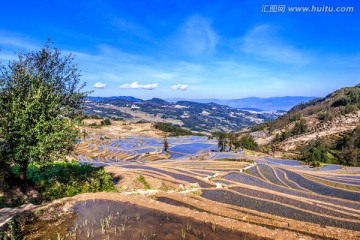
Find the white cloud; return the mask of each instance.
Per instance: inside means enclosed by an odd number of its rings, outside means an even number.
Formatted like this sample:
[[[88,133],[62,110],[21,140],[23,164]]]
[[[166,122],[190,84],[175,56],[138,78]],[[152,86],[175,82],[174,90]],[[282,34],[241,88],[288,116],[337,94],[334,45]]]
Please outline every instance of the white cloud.
[[[143,85],[142,85],[137,82],[132,82],[131,84],[127,83],[124,84],[120,86],[120,88],[125,89],[143,89],[152,90],[158,87],[158,83]]]
[[[242,39],[242,43],[241,50],[247,53],[256,55],[273,61],[290,64],[298,64],[302,65],[310,62],[310,56],[305,52],[295,47],[284,41],[277,36],[278,32],[278,28],[270,25],[263,24],[257,26],[247,33]]]
[[[93,87],[94,88],[103,89],[108,87],[108,85],[104,83],[102,83],[98,82],[94,84]]]
[[[177,90],[186,91],[189,87],[189,85],[185,85],[179,84],[178,85],[174,85],[169,88],[174,91]]]
[[[215,52],[217,43],[218,41],[218,37],[211,25],[211,21],[208,19],[198,15],[193,16],[189,17],[180,29],[176,36],[176,44],[184,52],[189,55],[196,56],[204,54],[210,54]]]

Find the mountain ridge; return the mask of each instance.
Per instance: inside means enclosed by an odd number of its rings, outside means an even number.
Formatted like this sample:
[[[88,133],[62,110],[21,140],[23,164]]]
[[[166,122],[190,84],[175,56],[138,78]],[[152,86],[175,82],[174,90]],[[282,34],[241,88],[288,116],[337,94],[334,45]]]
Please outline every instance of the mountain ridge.
[[[127,99],[115,98],[104,98],[93,101],[88,99],[84,113],[91,116],[95,115],[99,117],[126,119],[134,122],[138,121],[159,122],[163,122],[181,126],[193,131],[207,132],[216,131],[235,131],[245,127],[249,127],[255,124],[270,120],[275,118],[284,113],[281,112],[266,112],[246,111],[215,103],[200,103],[188,101],[179,101],[175,103],[171,103],[159,98],[134,102]]]
[[[185,100],[195,102],[204,103],[208,103],[213,102],[218,104],[225,105],[235,108],[253,108],[258,109],[264,111],[274,111],[279,110],[288,111],[294,106],[298,104],[303,102],[307,102],[310,100],[316,99],[317,97],[293,96],[284,96],[282,97],[271,97],[267,98],[255,97],[249,97],[237,99],[218,99],[214,98],[204,99],[190,99],[174,98],[166,99],[167,101],[172,102],[183,101]]]
[[[295,96],[283,96],[281,97],[271,97],[267,98],[255,97],[250,97],[235,99],[219,99],[215,98],[201,99],[173,98],[169,98],[161,99],[171,103],[181,102],[184,101],[202,103],[215,103],[228,106],[239,109],[252,111],[251,108],[254,111],[278,111],[276,110],[287,111],[291,109],[291,108],[300,103],[307,102],[311,100],[316,99],[318,97]],[[87,99],[93,101],[118,100],[124,100],[132,102],[136,102],[149,101],[155,99],[159,99],[161,98],[155,98],[146,100],[130,96],[115,96],[107,97],[91,96]]]

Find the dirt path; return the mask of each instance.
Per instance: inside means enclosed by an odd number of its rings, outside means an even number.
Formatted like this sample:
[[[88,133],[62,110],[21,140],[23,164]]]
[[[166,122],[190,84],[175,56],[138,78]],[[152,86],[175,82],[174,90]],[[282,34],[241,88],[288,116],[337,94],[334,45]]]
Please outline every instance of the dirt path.
[[[11,221],[14,216],[25,211],[31,211],[39,207],[32,204],[26,204],[16,208],[4,208],[0,209],[0,233],[4,229],[9,221]]]

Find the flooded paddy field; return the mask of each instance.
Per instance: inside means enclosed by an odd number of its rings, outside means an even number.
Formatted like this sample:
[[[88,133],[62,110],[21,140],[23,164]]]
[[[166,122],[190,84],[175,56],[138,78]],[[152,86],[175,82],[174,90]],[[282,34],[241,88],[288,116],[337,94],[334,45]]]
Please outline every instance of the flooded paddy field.
[[[122,202],[103,200],[95,200],[93,201],[77,202],[73,207],[73,213],[65,217],[60,221],[56,220],[51,221],[41,220],[35,222],[27,227],[26,239],[170,239],[220,239],[219,236],[230,239],[250,239],[248,240],[267,239],[252,234],[226,229],[213,223],[207,223],[195,220],[188,217],[183,217],[168,213],[139,206],[126,202]]]
[[[233,231],[227,232],[230,225],[225,222],[222,226],[224,234],[211,233],[211,226],[196,221],[191,223],[196,232],[186,230],[186,221],[191,222],[200,214],[207,214],[205,222],[217,217],[227,219],[237,226],[247,229],[250,234],[246,239],[257,239],[252,237],[256,236],[277,239],[360,239],[360,176],[352,168],[333,165],[329,165],[319,168],[311,168],[296,160],[284,160],[267,157],[257,157],[247,155],[245,151],[229,152],[217,152],[217,142],[203,137],[188,137],[168,138],[170,153],[163,152],[163,139],[134,137],[118,140],[87,140],[78,144],[76,157],[80,162],[106,166],[106,170],[117,180],[117,188],[120,196],[145,196],[150,204],[162,204],[162,214],[170,214],[174,222],[170,223],[162,222],[151,209],[144,209],[128,205],[127,208],[133,210],[125,213],[135,222],[130,223],[132,229],[121,231],[125,239],[201,239],[200,232],[205,234],[207,239],[223,239],[225,235],[231,239],[236,239]],[[75,218],[68,222],[64,229],[72,229],[76,221],[84,221],[81,209],[103,209],[106,213],[106,203],[100,202],[100,206],[90,205],[75,205]],[[82,234],[90,234],[90,238],[101,237],[101,218],[93,223],[97,230],[83,228]],[[110,239],[115,238],[114,225],[120,226],[125,223],[112,212],[113,228],[107,232]],[[185,220],[177,215],[190,210],[189,219]],[[135,212],[142,212],[141,221],[136,222]],[[159,232],[166,229],[171,225],[174,231],[169,230],[168,235]],[[121,209],[115,203],[109,202],[113,209]],[[184,209],[177,212],[171,212],[173,207]],[[261,227],[261,231],[254,231],[256,227]],[[276,235],[269,235],[267,230]],[[141,225],[148,221],[147,226]]]

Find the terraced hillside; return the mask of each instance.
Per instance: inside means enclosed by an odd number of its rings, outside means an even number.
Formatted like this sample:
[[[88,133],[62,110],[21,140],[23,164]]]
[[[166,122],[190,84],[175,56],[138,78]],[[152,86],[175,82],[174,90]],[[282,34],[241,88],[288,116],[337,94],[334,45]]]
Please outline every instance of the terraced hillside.
[[[130,138],[111,141],[89,140],[79,143],[77,149],[77,158],[80,162],[106,166],[106,168],[118,181],[117,185],[120,192],[129,194],[150,196],[153,202],[160,204],[165,212],[169,209],[174,209],[178,212],[186,212],[190,210],[189,216],[195,217],[200,214],[206,214],[206,220],[219,219],[219,226],[230,227],[230,223],[222,222],[226,219],[231,222],[231,229],[240,226],[247,232],[276,239],[284,239],[285,235],[292,239],[302,238],[307,239],[315,238],[320,239],[355,239],[360,237],[360,168],[343,167],[335,165],[328,165],[321,168],[315,169],[294,160],[283,160],[251,156],[244,152],[238,153],[220,153],[215,151],[216,141],[208,141],[205,137],[182,137],[178,138],[169,138],[170,148],[170,155],[162,152],[162,139],[140,138]],[[266,235],[271,228],[274,235]],[[107,200],[115,197],[103,196]]]
[[[297,105],[286,114],[272,121],[253,127],[252,135],[256,137],[257,142],[262,145],[266,145],[277,151],[289,151],[293,153],[299,153],[304,147],[312,144],[317,141],[323,145],[327,150],[330,162],[339,163],[356,166],[360,164],[360,158],[358,152],[360,152],[359,140],[354,136],[358,135],[360,123],[360,84],[353,87],[344,88],[336,91],[321,99],[316,99],[309,102]],[[356,153],[353,157],[350,153]],[[328,161],[323,159],[321,161]]]

